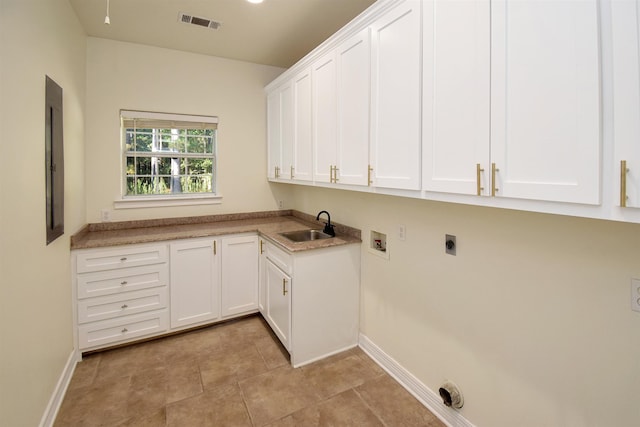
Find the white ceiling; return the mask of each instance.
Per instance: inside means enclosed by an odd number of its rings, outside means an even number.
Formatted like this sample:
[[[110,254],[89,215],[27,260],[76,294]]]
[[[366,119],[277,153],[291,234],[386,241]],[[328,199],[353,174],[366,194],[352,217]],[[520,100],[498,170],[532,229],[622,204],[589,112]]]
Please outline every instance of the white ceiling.
[[[69,0],[86,32],[90,36],[149,45],[251,62],[288,68],[372,4],[376,0],[265,0],[260,4],[252,4],[245,0],[110,0],[110,25],[104,24],[108,0]],[[220,22],[222,26],[217,30],[177,22],[179,12]]]

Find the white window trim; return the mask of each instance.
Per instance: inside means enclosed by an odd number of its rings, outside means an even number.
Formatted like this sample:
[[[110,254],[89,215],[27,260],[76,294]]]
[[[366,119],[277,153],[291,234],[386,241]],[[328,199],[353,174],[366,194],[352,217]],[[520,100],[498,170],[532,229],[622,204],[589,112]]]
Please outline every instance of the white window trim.
[[[174,196],[154,196],[151,198],[146,196],[144,197],[129,197],[114,201],[114,209],[128,209],[183,206],[204,205],[215,205],[222,204],[222,200],[223,198],[221,194],[206,194],[204,195]]]

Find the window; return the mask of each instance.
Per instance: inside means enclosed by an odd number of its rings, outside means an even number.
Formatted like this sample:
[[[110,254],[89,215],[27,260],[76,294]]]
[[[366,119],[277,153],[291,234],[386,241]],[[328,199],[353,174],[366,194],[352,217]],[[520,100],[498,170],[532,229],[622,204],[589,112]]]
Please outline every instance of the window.
[[[156,198],[164,196],[179,197],[201,195],[216,195],[216,149],[217,117],[143,112],[122,110],[121,121],[124,151],[124,171],[123,194],[124,198]]]

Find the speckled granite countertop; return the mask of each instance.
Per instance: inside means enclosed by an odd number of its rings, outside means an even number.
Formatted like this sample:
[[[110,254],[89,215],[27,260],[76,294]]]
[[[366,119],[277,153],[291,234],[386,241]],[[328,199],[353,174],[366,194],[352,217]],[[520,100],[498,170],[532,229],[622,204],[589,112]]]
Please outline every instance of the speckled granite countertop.
[[[293,252],[362,242],[360,230],[332,222],[335,226],[336,238],[295,243],[283,237],[278,233],[312,228],[321,230],[325,223],[315,220],[315,216],[292,210],[247,213],[132,221],[100,223],[89,224],[71,237],[71,249],[81,249],[94,248],[204,237],[250,232],[257,232],[263,236],[279,244],[289,251]]]

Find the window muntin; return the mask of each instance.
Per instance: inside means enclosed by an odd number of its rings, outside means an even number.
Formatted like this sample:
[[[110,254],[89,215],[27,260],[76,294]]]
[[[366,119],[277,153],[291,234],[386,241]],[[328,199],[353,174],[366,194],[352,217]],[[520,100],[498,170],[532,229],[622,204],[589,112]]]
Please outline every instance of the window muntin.
[[[123,193],[124,197],[174,196],[200,194],[216,194],[216,151],[217,117],[189,116],[171,114],[121,111],[124,152],[124,184]]]

